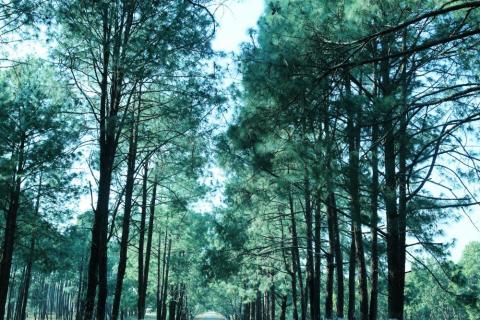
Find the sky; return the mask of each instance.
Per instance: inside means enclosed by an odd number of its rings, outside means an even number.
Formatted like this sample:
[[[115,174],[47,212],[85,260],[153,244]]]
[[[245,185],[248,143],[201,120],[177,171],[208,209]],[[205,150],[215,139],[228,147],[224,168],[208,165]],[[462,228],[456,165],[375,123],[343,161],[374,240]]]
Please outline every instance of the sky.
[[[239,46],[242,42],[249,41],[247,30],[256,26],[257,21],[263,11],[264,5],[264,0],[246,0],[240,1],[230,0],[219,6],[215,11],[215,15],[219,23],[216,36],[212,44],[212,47],[217,50],[230,51],[238,51]]]

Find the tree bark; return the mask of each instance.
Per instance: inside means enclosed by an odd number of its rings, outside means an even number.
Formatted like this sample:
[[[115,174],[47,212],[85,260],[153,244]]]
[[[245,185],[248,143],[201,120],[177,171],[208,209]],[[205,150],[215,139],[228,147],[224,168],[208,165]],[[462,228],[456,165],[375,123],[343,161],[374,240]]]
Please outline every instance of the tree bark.
[[[271,308],[270,317],[271,315],[271,320],[275,320],[276,316],[276,293],[275,286],[273,283],[271,289],[270,293],[271,299],[270,297]]]
[[[4,236],[2,251],[2,258],[0,262],[0,319],[4,319],[5,313],[5,306],[7,299],[7,295],[9,287],[10,275],[12,263],[14,246],[14,241],[17,225],[17,218],[18,214],[21,189],[21,185],[25,159],[25,145],[26,139],[25,134],[22,134],[20,140],[17,163],[12,180],[12,185],[9,197],[9,204],[6,216]]]
[[[138,124],[138,117],[134,124],[132,124],[129,141],[129,149],[127,159],[127,169],[125,190],[124,213],[122,223],[122,234],[120,242],[120,246],[119,261],[117,271],[116,283],[112,309],[112,320],[117,320],[119,314],[123,284],[126,268],[128,249],[129,233],[130,229],[133,191],[135,181],[136,157],[137,152]]]
[[[404,288],[401,279],[404,279],[404,275],[401,258],[402,252],[406,248],[401,248],[400,241],[399,218],[397,207],[397,186],[396,167],[395,136],[393,118],[394,107],[392,106],[389,111],[384,114],[384,155],[385,177],[385,189],[384,196],[387,225],[387,253],[388,273],[387,277],[388,297],[388,315],[389,319],[403,319],[403,309],[404,297],[403,292]],[[390,68],[389,59],[384,59],[381,64],[382,86],[384,97],[390,97],[392,93],[390,77]],[[382,54],[389,53],[389,39],[384,37],[382,40]]]
[[[308,279],[307,283],[309,291],[310,303],[310,318],[313,320],[319,320],[319,308],[317,290],[315,287],[315,272],[314,267],[315,267],[313,247],[313,243],[314,239],[313,234],[313,213],[311,201],[311,195],[310,182],[306,172],[305,171],[304,186],[305,208],[306,223],[307,235],[307,278]]]
[[[163,288],[162,309],[162,320],[166,320],[166,301],[168,289],[169,273],[170,263],[171,247],[172,239],[170,238],[168,242],[168,250],[165,266],[165,275]]]
[[[108,221],[108,206],[110,190],[111,173],[113,162],[113,153],[108,152],[114,147],[111,139],[113,135],[112,126],[106,124],[107,120],[108,73],[110,58],[110,27],[108,21],[109,12],[108,7],[104,7],[102,14],[102,24],[103,30],[102,49],[103,53],[102,70],[102,78],[100,88],[101,92],[100,101],[100,117],[99,121],[100,129],[99,141],[100,155],[100,169],[100,175],[98,191],[97,206],[94,213],[94,221],[92,229],[92,234],[90,256],[88,270],[88,275],[87,288],[84,313],[84,320],[93,320],[94,304],[97,285],[99,281],[99,270],[100,260],[103,260],[103,251],[107,244],[102,243],[107,238],[105,233],[105,239],[100,235],[106,230],[105,221]],[[102,269],[102,278],[107,276],[105,275]],[[102,296],[106,294],[102,288]],[[96,320],[104,320],[102,316]],[[105,282],[104,278],[101,283]]]
[[[328,201],[327,212],[327,224],[329,243],[329,251],[326,256],[327,264],[326,288],[325,307],[325,315],[326,319],[333,319],[333,292],[334,270],[334,255],[336,242],[335,241],[335,232],[333,216],[333,211],[331,205],[331,201]],[[330,200],[330,194],[328,200]]]
[[[378,158],[378,148],[377,144],[378,136],[378,125],[374,124],[372,128],[372,145],[371,150],[372,156],[371,165],[372,169],[371,192],[371,215],[370,219],[371,227],[371,282],[370,303],[369,320],[377,320],[378,304],[378,251],[378,238],[377,234],[378,214],[378,195],[379,191],[378,183],[379,185]]]
[[[143,300],[142,305],[143,309],[142,312],[143,318],[145,314],[145,308],[146,294],[148,285],[148,281],[150,264],[151,253],[153,232],[154,219],[156,198],[157,186],[157,179],[156,176],[154,181],[151,200],[150,205],[150,212],[148,228],[147,233],[147,241],[145,257],[145,262],[143,276],[142,294]]]
[[[157,271],[156,292],[156,319],[159,320],[161,319],[161,301],[160,297],[161,293],[161,283],[162,279],[161,274],[161,240],[162,236],[160,231],[158,234],[157,261]]]
[[[99,287],[96,311],[96,320],[104,320],[106,312],[107,290],[107,252],[108,230],[109,202],[113,165],[118,144],[117,137],[122,128],[118,118],[122,93],[122,85],[124,78],[124,68],[119,67],[124,62],[133,19],[134,9],[132,5],[125,5],[122,9],[122,22],[120,30],[115,31],[123,35],[112,37],[112,27],[111,16],[116,14],[116,12],[111,13],[110,3],[102,3],[102,38],[101,45],[102,51],[101,64],[100,101],[98,118],[99,124],[99,169],[100,175],[99,179],[97,203],[92,231],[92,235],[84,316],[84,320],[92,320],[97,283]],[[110,73],[110,59],[111,57],[114,71]],[[108,84],[111,78],[110,91]]]
[[[351,241],[349,255],[349,264],[348,287],[348,319],[354,319],[356,306],[355,305],[356,301],[355,300],[355,285],[356,269],[355,246],[355,242],[353,222],[352,221],[351,228]]]
[[[314,285],[316,292],[316,299],[318,314],[318,318],[321,318],[320,296],[321,284],[321,203],[320,194],[317,194],[316,208],[314,216],[315,223],[314,236],[314,243],[315,249],[314,247],[315,261],[315,280]]]
[[[360,135],[359,112],[360,111],[351,109],[348,111],[347,128],[349,151],[349,189],[351,200],[351,208],[355,247],[357,262],[358,260],[360,287],[360,318],[363,320],[368,320],[368,300],[367,275],[365,258],[364,254],[363,239],[361,225],[361,212],[359,186],[359,164],[360,142]],[[350,80],[347,80],[347,96],[350,96]]]
[[[294,273],[295,271],[298,275],[298,279],[300,291],[301,309],[301,319],[306,320],[306,307],[304,294],[303,289],[303,283],[301,267],[300,260],[299,246],[297,232],[296,222],[295,211],[292,194],[289,191],[289,196],[290,216],[291,222],[292,244],[292,255]]]
[[[144,287],[144,251],[145,229],[146,220],[147,202],[147,198],[148,166],[148,160],[144,166],[144,170],[142,188],[142,198],[141,215],[139,233],[139,239],[138,262],[138,292],[137,311],[137,315],[138,319],[143,319],[145,310],[145,299],[143,287]]]

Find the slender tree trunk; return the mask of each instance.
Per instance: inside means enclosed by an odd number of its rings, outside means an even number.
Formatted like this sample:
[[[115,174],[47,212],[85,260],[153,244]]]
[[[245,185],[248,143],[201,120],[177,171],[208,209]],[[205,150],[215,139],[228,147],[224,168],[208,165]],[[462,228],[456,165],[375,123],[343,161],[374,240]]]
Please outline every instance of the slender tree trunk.
[[[363,320],[368,320],[368,302],[367,275],[363,243],[363,239],[361,225],[361,211],[360,204],[359,181],[359,163],[360,141],[360,137],[359,110],[349,110],[349,114],[347,122],[347,126],[349,145],[349,188],[351,200],[351,204],[352,220],[354,228],[354,233],[356,256],[358,262],[360,286],[360,318]],[[349,80],[347,80],[347,95],[350,96],[350,87]]]
[[[331,174],[333,170],[332,169],[331,157],[333,157],[332,143],[330,142],[335,140],[335,133],[331,133],[328,113],[329,115],[329,105],[325,103],[324,114],[324,123],[325,139],[327,147],[327,152],[329,156],[326,163],[327,171],[329,175],[327,177],[328,181],[327,210],[327,222],[329,234],[330,250],[334,250],[329,253],[334,255],[337,291],[336,298],[336,314],[338,319],[343,319],[344,311],[344,289],[343,256],[341,245],[339,226],[335,196]],[[328,222],[329,216],[332,221]],[[330,237],[330,232],[332,233],[332,237]]]
[[[102,284],[106,279],[106,270],[102,270],[102,275],[99,275],[99,270],[100,260],[103,260],[104,253],[101,251],[107,246],[103,242],[105,239],[101,235],[106,228],[105,223],[108,219],[108,208],[110,189],[111,173],[114,157],[109,152],[113,145],[108,144],[114,142],[107,137],[112,137],[113,134],[111,125],[107,125],[107,106],[108,84],[108,74],[110,54],[110,29],[108,21],[109,16],[108,7],[104,7],[102,14],[103,37],[102,42],[103,57],[102,66],[103,70],[100,88],[101,92],[100,103],[100,134],[99,138],[100,158],[100,175],[98,191],[97,206],[94,213],[94,221],[92,231],[91,247],[88,271],[88,276],[86,297],[85,304],[84,320],[92,320],[93,316],[97,284],[99,283],[99,277],[105,277],[102,281]],[[97,320],[103,320],[102,314]],[[105,293],[103,287],[102,292],[102,297]]]
[[[17,292],[17,296],[15,306],[14,319],[16,320],[20,320],[20,316],[22,307],[22,305],[24,298],[24,290],[26,279],[26,266],[25,266],[22,271],[21,280],[19,284]]]
[[[325,309],[325,315],[326,319],[333,319],[333,292],[334,270],[334,255],[336,242],[335,241],[335,232],[333,216],[333,209],[331,206],[331,202],[332,201],[328,201],[327,214],[327,223],[329,242],[329,251],[326,256],[327,262],[327,271],[326,286]],[[331,196],[329,194],[329,200]]]
[[[378,148],[377,144],[378,136],[378,125],[374,124],[372,128],[372,145],[371,149],[372,157],[371,163],[372,169],[371,194],[371,215],[370,219],[371,227],[371,281],[370,304],[370,320],[377,320],[378,302],[378,240],[377,235],[378,213],[378,178]]]
[[[150,264],[151,253],[153,232],[154,219],[155,209],[156,196],[157,184],[157,179],[155,176],[155,179],[152,192],[152,196],[150,204],[150,212],[148,228],[147,233],[147,241],[145,257],[145,262],[143,276],[142,292],[141,294],[143,299],[142,304],[142,319],[144,318],[145,312],[145,305],[147,288],[148,284],[148,280]]]
[[[316,207],[314,218],[315,222],[314,238],[315,242],[314,244],[315,248],[314,252],[315,256],[315,277],[314,287],[316,291],[316,300],[317,306],[318,318],[321,319],[320,297],[321,283],[321,202],[320,195],[318,192],[317,196]]]
[[[334,247],[335,261],[337,289],[336,312],[338,319],[343,319],[344,309],[344,285],[343,262],[343,257],[340,238],[339,225],[336,202],[335,198],[335,194],[332,192],[329,196],[329,206],[332,211],[332,215],[334,231],[334,240],[335,244]]]
[[[164,294],[165,284],[166,286],[165,279],[166,273],[167,257],[168,245],[166,244],[170,241],[167,241],[168,233],[168,226],[165,231],[164,248],[163,252],[162,267],[162,274],[161,276],[162,278],[160,294],[160,319],[163,320],[163,309],[165,298],[166,298]]]
[[[161,291],[161,283],[162,279],[161,274],[161,240],[162,236],[160,231],[158,234],[157,261],[157,268],[156,297],[156,320],[160,320],[161,318],[161,301],[160,297]]]
[[[131,127],[129,142],[129,149],[127,159],[127,169],[125,190],[124,211],[122,226],[122,233],[120,243],[119,263],[118,264],[115,291],[112,309],[112,320],[117,320],[120,307],[123,284],[123,280],[125,275],[127,259],[129,235],[131,219],[132,201],[135,177],[137,147],[138,129],[138,115],[137,120]]]
[[[163,301],[162,308],[162,320],[166,320],[166,303],[168,286],[169,276],[170,260],[172,239],[170,238],[168,242],[168,250],[165,267],[165,276],[163,288],[164,292],[163,293],[162,303]]]
[[[175,288],[171,290],[171,298],[169,304],[169,313],[168,311],[169,316],[169,320],[175,320],[176,303],[177,295],[177,288],[176,290]]]
[[[311,192],[309,179],[306,171],[305,174],[304,183],[305,209],[307,236],[307,283],[310,301],[310,315],[312,320],[319,320],[319,311],[317,299],[317,291],[315,287],[314,255],[313,248],[313,243],[314,239],[313,234],[313,216],[311,200]]]
[[[403,275],[399,274],[400,255],[398,251],[399,247],[399,225],[396,201],[396,185],[395,162],[395,144],[392,121],[386,119],[385,128],[385,200],[387,220],[387,251],[388,273],[388,280],[387,278],[389,296],[388,300],[389,310],[389,315],[390,319],[396,319],[400,320],[402,316],[403,295],[399,280]]]
[[[407,111],[408,113],[407,106],[407,61],[409,57],[405,56],[403,62],[401,80],[402,78],[402,94],[401,111],[399,127],[399,149],[398,153],[399,161],[398,182],[399,188],[398,215],[398,245],[397,249],[398,259],[398,264],[397,268],[398,282],[397,304],[399,303],[397,312],[400,320],[404,317],[404,303],[405,297],[404,293],[405,287],[405,273],[406,251],[406,230],[407,208],[407,184],[406,161],[408,144],[407,129]],[[403,38],[403,47],[406,51],[407,29],[404,29]]]
[[[26,138],[24,134],[22,134],[18,152],[18,157],[14,175],[12,178],[12,187],[10,192],[8,209],[6,215],[4,237],[2,251],[2,258],[0,262],[0,319],[4,319],[5,313],[5,306],[7,299],[7,295],[9,287],[10,275],[12,263],[14,247],[14,240],[16,231],[21,189],[21,181],[24,163],[25,142]]]
[[[250,303],[245,303],[244,306],[242,313],[243,315],[242,319],[245,320],[250,320]]]
[[[356,269],[355,246],[355,242],[353,222],[352,221],[351,228],[351,241],[349,255],[349,266],[348,287],[349,291],[348,292],[348,320],[354,319],[356,303],[355,298],[355,285]]]
[[[275,320],[276,312],[276,295],[275,286],[273,283],[270,292],[270,300],[271,310],[270,312],[271,320]]]
[[[32,237],[30,247],[30,253],[27,264],[26,268],[25,281],[24,279],[23,292],[22,300],[20,303],[21,307],[19,316],[19,320],[25,320],[26,318],[26,309],[28,301],[28,298],[31,280],[31,275],[33,262],[33,258],[35,247],[35,239],[36,238]]]
[[[263,320],[262,317],[262,307],[261,294],[259,290],[257,289],[256,295],[255,306],[255,320]]]
[[[296,273],[295,266],[296,262],[294,256],[293,249],[292,247],[290,256],[292,261],[292,268],[290,269],[288,260],[287,259],[287,255],[288,253],[285,247],[285,235],[284,230],[283,219],[280,215],[281,233],[282,256],[284,263],[286,272],[290,275],[291,279],[291,291],[292,295],[293,317],[294,320],[298,320],[297,297]]]
[[[79,278],[77,294],[76,311],[75,319],[78,320],[82,319],[81,318],[82,310],[83,285],[84,279],[83,280],[84,274],[83,270],[84,264],[84,258],[83,255],[80,262],[79,271]]]
[[[290,214],[291,222],[292,244],[293,248],[292,249],[292,257],[294,262],[293,269],[297,272],[300,291],[301,309],[301,319],[306,320],[306,307],[304,294],[303,287],[303,283],[301,267],[300,261],[299,242],[298,244],[297,230],[296,223],[295,210],[291,193],[289,193],[289,198]]]
[[[402,244],[402,237],[400,227],[402,223],[399,218],[399,213],[397,209],[397,189],[395,137],[395,128],[393,120],[394,116],[394,105],[392,105],[384,115],[384,155],[385,177],[385,187],[384,196],[387,225],[387,254],[388,274],[387,278],[388,296],[388,319],[403,320],[404,288],[404,263],[403,259],[405,248]],[[390,76],[390,60],[386,59],[381,62],[380,67],[383,96],[390,97],[393,91]],[[382,56],[390,51],[390,43],[391,37],[386,36],[381,39]],[[398,166],[403,166],[400,162]],[[400,175],[398,178],[403,179]]]
[[[31,276],[34,256],[35,252],[35,248],[36,232],[34,231],[31,237],[30,243],[29,254],[26,269],[23,287],[22,298],[21,302],[19,300],[20,305],[19,320],[25,320],[26,316],[26,309],[28,301],[29,292],[31,280]],[[38,217],[39,213],[40,205],[43,172],[40,172],[39,182],[38,187],[37,194],[35,202],[34,213],[35,217]]]
[[[139,234],[139,241],[138,264],[138,290],[137,311],[137,315],[138,319],[143,319],[145,306],[145,297],[143,293],[144,279],[144,255],[145,233],[146,216],[147,206],[147,198],[148,166],[148,160],[144,166],[144,170],[142,188],[142,197],[141,216]]]
[[[183,312],[184,302],[184,295],[185,293],[183,284],[179,284],[178,287],[179,287],[179,291],[177,295],[178,297],[178,299],[176,307],[176,314],[175,319],[177,320],[181,320]]]

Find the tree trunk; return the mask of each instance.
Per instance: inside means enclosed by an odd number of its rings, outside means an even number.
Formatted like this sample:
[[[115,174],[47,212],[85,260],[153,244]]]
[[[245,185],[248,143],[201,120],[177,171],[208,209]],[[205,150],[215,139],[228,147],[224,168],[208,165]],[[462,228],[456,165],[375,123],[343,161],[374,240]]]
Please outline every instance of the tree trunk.
[[[171,237],[168,242],[168,250],[165,266],[165,275],[163,288],[162,309],[162,320],[166,320],[166,302],[168,286],[169,272],[170,265],[171,245],[172,242]]]
[[[26,272],[24,281],[23,290],[23,295],[21,303],[20,301],[21,307],[19,316],[19,320],[25,320],[26,318],[26,309],[28,301],[28,298],[31,280],[31,275],[33,262],[33,258],[35,247],[35,239],[36,238],[32,237],[30,247],[30,253],[27,264],[26,268]]]
[[[349,261],[348,290],[349,288],[348,295],[349,299],[348,300],[348,319],[354,319],[356,303],[355,298],[355,273],[356,269],[355,248],[355,242],[353,222],[352,221],[351,228],[351,241],[349,255]]]
[[[138,263],[138,292],[137,311],[137,315],[138,319],[143,319],[145,311],[145,298],[143,289],[144,285],[144,251],[145,229],[146,220],[147,202],[147,198],[148,166],[148,160],[144,166],[144,170],[142,188],[142,197],[141,216],[139,234],[139,240]]]
[[[401,246],[400,223],[397,208],[397,179],[396,172],[395,129],[393,119],[394,105],[384,115],[384,147],[385,187],[384,196],[387,225],[387,255],[388,273],[387,277],[388,297],[388,315],[389,319],[403,319],[404,288],[402,279],[404,279],[404,261],[402,264],[402,258],[405,248]],[[390,97],[393,91],[390,79],[390,59],[384,59],[381,63],[381,70],[383,97]],[[386,36],[381,39],[382,54],[388,53],[390,49],[390,37]]]
[[[349,108],[348,113],[347,128],[349,151],[349,188],[351,200],[351,208],[353,228],[354,233],[356,257],[358,262],[360,286],[360,318],[363,320],[368,320],[368,300],[367,275],[363,243],[363,239],[361,225],[361,212],[359,186],[359,164],[360,142],[359,110],[350,110],[353,108]],[[347,90],[347,96],[350,96],[350,80],[347,79],[346,92]]]
[[[262,307],[261,294],[259,290],[257,289],[256,295],[255,306],[255,320],[263,320],[262,317]]]
[[[316,298],[318,317],[320,320],[321,316],[320,300],[321,280],[321,201],[319,193],[317,196],[316,208],[314,216],[315,223],[314,236],[314,240],[315,267],[314,269],[315,273],[315,277],[314,287],[316,291]]]
[[[377,235],[378,213],[378,178],[378,148],[377,144],[378,136],[378,125],[374,124],[372,128],[372,145],[371,149],[372,157],[371,163],[372,169],[371,194],[371,218],[370,216],[371,230],[371,282],[370,303],[369,320],[377,320],[378,302],[378,239]]]
[[[126,268],[128,250],[129,233],[130,229],[132,205],[133,189],[134,189],[136,162],[138,130],[138,121],[135,121],[135,124],[132,124],[129,141],[129,149],[127,159],[127,169],[125,191],[124,210],[124,214],[122,222],[122,234],[120,242],[120,246],[119,261],[117,271],[116,283],[112,309],[112,320],[117,320],[119,313],[123,284]]]
[[[0,262],[0,319],[4,319],[5,313],[5,306],[7,299],[7,295],[9,287],[10,275],[12,263],[14,246],[14,240],[16,231],[21,189],[21,181],[24,163],[25,141],[26,139],[24,134],[22,134],[19,147],[17,163],[14,174],[12,178],[12,186],[9,197],[9,204],[6,216],[4,238],[2,252],[2,258]]]
[[[332,192],[329,196],[329,206],[332,210],[332,214],[334,233],[334,241],[335,243],[334,248],[335,260],[337,292],[336,313],[338,319],[343,319],[344,309],[344,285],[343,262],[343,257],[340,238],[339,225],[336,205],[335,194]]]
[[[304,294],[303,289],[303,283],[301,267],[300,260],[299,246],[297,234],[295,211],[292,194],[289,191],[289,198],[290,214],[291,222],[292,244],[292,256],[294,264],[293,263],[293,268],[298,275],[298,279],[300,291],[301,309],[301,319],[306,320],[306,307]]]
[[[276,297],[275,286],[273,283],[270,292],[270,300],[271,310],[270,312],[271,320],[275,320],[276,312]]]
[[[152,242],[153,232],[154,219],[156,198],[157,182],[157,178],[155,177],[150,205],[150,212],[148,228],[147,233],[147,243],[145,257],[145,262],[143,274],[142,295],[143,299],[142,304],[143,309],[142,310],[142,314],[143,318],[145,314],[145,305],[148,282],[150,263]]]
[[[161,301],[160,297],[161,293],[161,280],[162,282],[161,271],[161,232],[159,232],[158,235],[157,259],[157,268],[156,297],[156,320],[160,320],[161,318]]]
[[[30,242],[29,255],[26,268],[23,287],[22,298],[20,302],[19,320],[25,320],[26,316],[26,309],[28,301],[29,292],[31,280],[31,275],[35,250],[36,231],[34,231],[31,237]],[[34,210],[34,216],[37,217],[39,216],[41,193],[42,184],[43,172],[40,172],[39,182],[38,187]]]
[[[305,171],[304,185],[305,209],[307,237],[307,284],[309,293],[310,303],[310,318],[313,320],[319,320],[319,305],[317,299],[317,290],[315,287],[315,272],[314,268],[315,264],[314,260],[313,243],[314,239],[313,234],[313,213],[311,201],[311,192],[309,179]]]
[[[82,255],[82,258],[80,262],[79,273],[79,278],[77,294],[76,311],[75,320],[80,320],[81,319],[82,307],[83,285],[83,269],[84,259]]]
[[[330,199],[331,195],[329,195],[327,205],[327,223],[329,243],[329,251],[326,256],[327,262],[327,271],[326,286],[325,309],[325,315],[326,319],[333,319],[333,292],[334,270],[334,255],[336,242],[335,241],[335,232],[333,216],[333,210]]]
[[[93,320],[94,304],[97,284],[102,283],[102,291],[99,295],[98,299],[103,301],[106,296],[106,265],[100,272],[100,264],[104,265],[106,262],[106,243],[108,216],[108,208],[110,193],[110,186],[115,147],[114,146],[113,132],[114,128],[107,116],[108,74],[110,54],[110,30],[108,20],[109,12],[106,6],[102,13],[103,19],[102,23],[103,29],[102,47],[103,55],[102,68],[103,70],[100,88],[101,92],[100,101],[100,116],[99,123],[100,127],[99,138],[99,147],[100,151],[99,164],[100,177],[99,181],[97,203],[92,230],[92,234],[87,286],[85,305],[84,320]],[[104,309],[105,305],[97,307],[97,320],[104,320]]]
[[[406,68],[407,68],[408,57],[404,55],[402,70],[402,74],[401,78],[402,82],[402,99],[400,120],[399,127],[399,149],[398,153],[399,161],[398,182],[399,188],[398,215],[398,242],[397,246],[398,262],[396,273],[399,277],[396,279],[398,291],[396,296],[397,302],[396,312],[398,319],[403,319],[404,315],[404,301],[405,297],[404,293],[405,287],[405,273],[406,251],[406,230],[407,208],[407,184],[406,161],[408,144],[407,129],[407,74]],[[403,39],[403,47],[406,51],[407,30],[404,28]]]
[[[293,319],[298,320],[297,299],[297,295],[296,288],[297,290],[296,281],[296,275],[295,264],[296,264],[292,247],[290,256],[291,258],[292,267],[290,270],[289,263],[287,257],[288,252],[285,246],[285,237],[283,221],[283,217],[280,215],[281,232],[281,236],[282,256],[286,272],[290,275],[291,279],[292,304],[293,308]]]
[[[164,296],[165,281],[167,258],[168,245],[166,244],[170,241],[167,241],[168,233],[168,227],[166,227],[165,233],[164,246],[162,262],[161,286],[160,293],[160,299],[159,297],[160,303],[160,312],[159,310],[160,315],[159,320],[163,320],[163,308],[166,297]]]
[[[169,320],[175,320],[176,303],[177,295],[177,290],[171,290],[171,298],[169,304],[169,313],[168,311],[169,316]]]

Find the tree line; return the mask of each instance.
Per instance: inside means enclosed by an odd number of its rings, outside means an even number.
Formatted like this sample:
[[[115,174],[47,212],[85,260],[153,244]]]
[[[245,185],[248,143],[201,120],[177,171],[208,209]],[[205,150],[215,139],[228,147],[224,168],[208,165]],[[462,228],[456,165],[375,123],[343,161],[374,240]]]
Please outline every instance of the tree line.
[[[223,55],[210,47],[218,27],[213,1],[104,0],[13,0],[0,4],[0,30],[5,53],[0,72],[0,237],[0,319],[81,320],[127,319],[188,320],[203,310],[219,310],[231,319],[247,320],[288,319],[475,319],[480,312],[479,247],[475,241],[467,246],[460,261],[450,261],[448,253],[453,243],[439,240],[444,225],[473,214],[476,207],[478,121],[480,1],[312,1],[267,1],[261,19],[234,59],[242,80],[231,90],[225,89]],[[23,59],[11,53],[12,46],[37,38],[48,50],[48,57],[33,54]],[[216,192],[222,193],[222,205],[202,211],[206,199]],[[220,187],[206,183],[220,167],[227,177]],[[212,119],[225,110],[228,127]]]
[[[406,282],[411,269],[421,267],[444,274],[437,276],[443,289],[476,311],[470,313],[471,320],[478,311],[478,291],[476,287],[451,289],[458,275],[447,262],[448,244],[436,240],[442,229],[440,224],[470,213],[469,208],[479,205],[473,189],[477,181],[478,105],[478,2],[398,1],[299,1],[270,1],[267,5],[250,42],[244,45],[238,60],[243,78],[238,98],[240,105],[227,132],[216,141],[225,170],[229,173],[226,192],[227,205],[220,220],[219,239],[224,243],[212,249],[212,256],[219,255],[232,260],[231,274],[212,274],[220,278],[242,273],[238,280],[246,290],[243,319],[273,319],[278,316],[271,302],[280,297],[280,319],[418,319],[427,317],[406,312]],[[430,257],[443,268],[434,268],[423,260]],[[462,318],[448,313],[445,319]],[[241,231],[235,226],[239,223],[243,224]],[[439,319],[433,312],[430,319]]]

